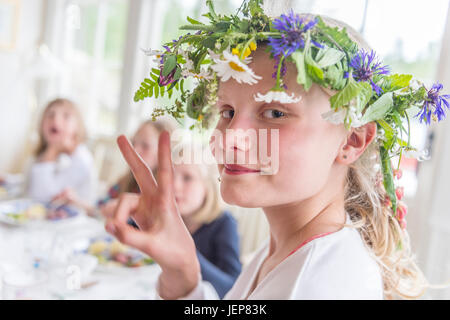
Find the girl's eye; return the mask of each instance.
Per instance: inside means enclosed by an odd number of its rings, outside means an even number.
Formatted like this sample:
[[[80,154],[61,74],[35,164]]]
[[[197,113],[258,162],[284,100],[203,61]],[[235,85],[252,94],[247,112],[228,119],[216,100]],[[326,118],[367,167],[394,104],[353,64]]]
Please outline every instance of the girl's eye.
[[[280,118],[286,115],[281,111],[273,109],[269,109],[269,110],[264,111],[263,115],[268,118]]]
[[[229,110],[223,110],[221,113],[222,117],[225,118],[229,118],[231,119],[234,115],[234,110],[233,110],[227,109]]]
[[[183,181],[186,182],[190,182],[192,179],[192,177],[188,175],[184,175],[183,177]]]

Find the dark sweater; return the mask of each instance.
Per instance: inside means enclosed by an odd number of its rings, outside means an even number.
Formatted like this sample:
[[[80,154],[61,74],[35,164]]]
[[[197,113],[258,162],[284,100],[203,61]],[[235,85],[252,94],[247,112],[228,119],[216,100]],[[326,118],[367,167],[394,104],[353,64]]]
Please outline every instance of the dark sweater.
[[[225,211],[217,219],[210,223],[202,226],[192,235],[197,249],[197,253],[200,264],[202,276],[203,280],[210,282],[216,290],[221,299],[230,290],[241,271],[241,263],[239,257],[239,239],[236,221],[229,212]]]

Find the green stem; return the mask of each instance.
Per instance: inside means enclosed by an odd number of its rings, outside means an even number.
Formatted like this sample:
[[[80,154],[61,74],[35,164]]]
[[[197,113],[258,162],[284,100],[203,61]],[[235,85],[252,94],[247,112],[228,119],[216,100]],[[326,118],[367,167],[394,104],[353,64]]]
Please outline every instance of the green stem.
[[[276,85],[274,89],[277,90],[282,90],[281,85],[281,77],[280,79],[281,74],[281,70],[283,62],[285,58],[285,57],[284,53],[283,55],[280,59],[280,61],[277,70],[277,74]]]

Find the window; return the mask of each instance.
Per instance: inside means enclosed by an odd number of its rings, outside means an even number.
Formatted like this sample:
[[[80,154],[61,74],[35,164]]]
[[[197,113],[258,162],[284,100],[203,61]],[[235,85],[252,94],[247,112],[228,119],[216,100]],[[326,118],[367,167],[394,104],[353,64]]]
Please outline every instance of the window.
[[[87,127],[91,136],[110,135],[114,133],[116,128],[118,104],[121,86],[121,77],[123,61],[123,55],[127,25],[127,18],[128,0],[105,0],[99,1],[73,0],[66,2],[65,10],[71,14],[79,15],[75,20],[79,19],[79,24],[67,25],[63,41],[62,59],[67,67],[59,87],[59,94],[72,97],[79,103],[84,114]]]

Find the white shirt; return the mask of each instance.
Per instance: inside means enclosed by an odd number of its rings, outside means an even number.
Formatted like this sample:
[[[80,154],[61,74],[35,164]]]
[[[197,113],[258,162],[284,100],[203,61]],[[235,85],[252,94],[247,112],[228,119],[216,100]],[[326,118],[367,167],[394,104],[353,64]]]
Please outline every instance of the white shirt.
[[[70,188],[76,192],[77,196],[88,203],[93,204],[96,198],[96,188],[97,176],[92,155],[88,149],[84,144],[80,144],[71,155],[61,154],[55,162],[35,162],[32,164],[28,174],[27,189],[28,196],[39,201],[48,202],[55,196],[66,188]]]
[[[247,299],[252,300],[327,299],[359,299],[370,300],[383,299],[383,284],[380,269],[370,252],[364,245],[362,238],[356,229],[349,227],[345,227],[336,232],[310,241],[289,256],[266,275],[260,282]],[[262,263],[268,254],[269,246],[268,240],[241,273],[231,290],[227,293],[224,299],[237,300],[246,298]],[[181,298],[194,300],[205,299],[217,299],[217,295],[209,284],[200,280],[197,286],[188,296]],[[347,224],[352,224],[348,215],[347,214]]]

